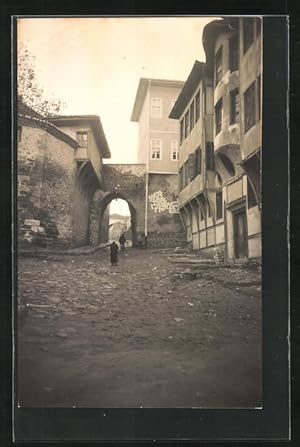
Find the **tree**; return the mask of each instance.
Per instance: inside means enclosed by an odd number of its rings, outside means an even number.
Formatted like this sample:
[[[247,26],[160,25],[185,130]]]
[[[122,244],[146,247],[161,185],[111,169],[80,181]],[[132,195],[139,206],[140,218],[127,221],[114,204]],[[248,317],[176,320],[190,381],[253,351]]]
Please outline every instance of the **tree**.
[[[43,89],[40,85],[37,76],[37,70],[35,56],[31,54],[29,50],[26,46],[21,44],[18,49],[17,66],[17,93],[18,99],[45,117],[58,115],[61,109],[66,104],[61,100],[53,97],[47,98]]]

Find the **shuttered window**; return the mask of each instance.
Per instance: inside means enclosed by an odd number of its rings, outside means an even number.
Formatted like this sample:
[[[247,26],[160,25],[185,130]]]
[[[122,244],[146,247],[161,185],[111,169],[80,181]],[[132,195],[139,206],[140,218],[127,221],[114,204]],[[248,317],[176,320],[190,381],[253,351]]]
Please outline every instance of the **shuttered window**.
[[[244,94],[244,106],[245,122],[244,126],[245,128],[245,132],[247,132],[255,123],[255,81],[246,91]]]
[[[223,54],[222,47],[220,47],[216,54],[215,61],[215,75],[216,85],[219,83],[222,77],[222,72],[223,58]]]
[[[230,40],[229,45],[229,62],[230,70],[231,72],[239,69],[239,46],[238,35],[234,35]]]
[[[202,162],[201,158],[202,158],[201,148],[199,147],[198,147],[195,152],[196,156],[196,168],[197,174],[201,174]]]
[[[190,181],[191,181],[196,177],[197,173],[196,157],[196,153],[195,152],[189,155],[188,163],[189,177]]]
[[[199,120],[200,116],[200,90],[199,90],[196,95],[195,100],[195,122],[197,122]]]
[[[223,204],[222,191],[220,191],[216,193],[216,218],[217,220],[222,219],[223,215]]]
[[[209,170],[214,170],[214,146],[212,142],[207,142],[206,145],[206,169]]]
[[[77,132],[76,136],[77,138],[77,142],[79,143],[80,147],[88,147],[88,136],[87,132]]]

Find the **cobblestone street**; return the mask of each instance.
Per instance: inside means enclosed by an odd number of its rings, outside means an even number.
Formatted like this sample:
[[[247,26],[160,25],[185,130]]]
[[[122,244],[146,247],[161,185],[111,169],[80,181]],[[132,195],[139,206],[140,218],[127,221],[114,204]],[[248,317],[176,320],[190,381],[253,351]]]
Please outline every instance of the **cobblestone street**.
[[[18,290],[19,296],[27,305],[27,316],[19,331],[18,344],[18,393],[20,405],[112,407],[245,407],[260,406],[260,371],[261,292],[258,272],[242,267],[206,266],[192,280],[182,273],[186,267],[171,262],[166,251],[127,249],[119,255],[119,267],[110,267],[108,251],[104,250],[85,256],[51,256],[44,259],[19,257]]]

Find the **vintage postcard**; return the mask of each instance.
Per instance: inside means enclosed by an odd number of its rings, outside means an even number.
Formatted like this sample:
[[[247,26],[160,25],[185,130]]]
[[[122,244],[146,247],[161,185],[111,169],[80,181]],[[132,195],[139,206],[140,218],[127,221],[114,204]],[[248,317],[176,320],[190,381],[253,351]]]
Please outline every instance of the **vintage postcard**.
[[[68,408],[263,409],[262,221],[263,84],[264,71],[263,54],[264,26],[260,16],[195,17],[20,17],[16,19],[17,75],[16,131],[17,139],[17,304],[16,403],[17,407]]]

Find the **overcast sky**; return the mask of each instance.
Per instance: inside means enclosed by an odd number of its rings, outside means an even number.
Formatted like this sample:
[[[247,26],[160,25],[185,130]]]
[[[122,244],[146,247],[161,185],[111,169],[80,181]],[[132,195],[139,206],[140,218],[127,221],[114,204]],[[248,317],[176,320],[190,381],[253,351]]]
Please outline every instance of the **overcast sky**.
[[[195,60],[206,61],[202,44],[202,31],[204,26],[215,18],[211,17],[143,18],[70,18],[18,19],[18,43],[25,43],[31,52],[36,58],[37,76],[46,93],[62,99],[66,104],[66,108],[62,110],[62,114],[96,114],[100,116],[112,156],[107,162],[122,163],[136,162],[138,124],[130,121],[131,114],[138,85],[139,79],[145,77],[180,80],[185,81]]]

